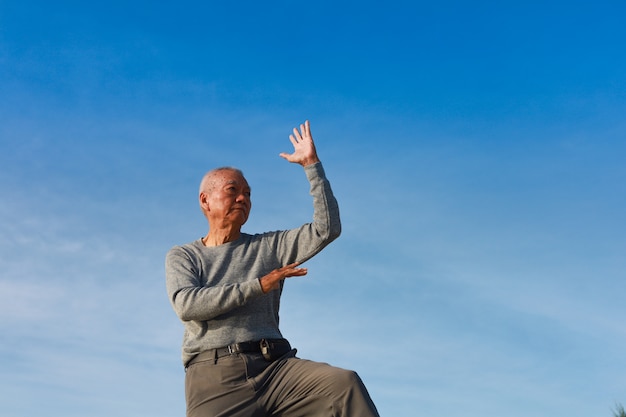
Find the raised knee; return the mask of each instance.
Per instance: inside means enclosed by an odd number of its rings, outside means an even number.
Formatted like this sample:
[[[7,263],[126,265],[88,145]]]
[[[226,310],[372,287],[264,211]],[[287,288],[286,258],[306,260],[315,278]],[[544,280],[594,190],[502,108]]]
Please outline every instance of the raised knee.
[[[362,384],[361,379],[355,371],[350,370],[340,369],[337,373],[335,381],[338,385],[348,388],[348,387],[359,386]]]

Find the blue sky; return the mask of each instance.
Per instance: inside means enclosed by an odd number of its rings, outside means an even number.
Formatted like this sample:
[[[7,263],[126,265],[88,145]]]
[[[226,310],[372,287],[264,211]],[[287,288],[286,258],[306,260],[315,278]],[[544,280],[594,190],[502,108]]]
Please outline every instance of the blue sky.
[[[287,138],[293,127],[309,118],[318,150],[341,206],[343,236],[307,264],[310,275],[287,282],[281,313],[282,330],[304,357],[354,369],[361,375],[384,416],[610,416],[616,402],[626,403],[626,308],[626,215],[626,104],[625,5],[621,2],[326,2],[92,2],[0,1],[0,369],[0,414],[5,417],[184,416],[183,371],[179,358],[182,329],[165,296],[163,258],[169,247],[202,237],[207,227],[196,203],[197,185],[206,169],[231,164],[242,168],[253,189],[253,211],[244,231],[257,232],[297,226],[310,218],[311,210],[305,175],[277,155],[292,148]]]

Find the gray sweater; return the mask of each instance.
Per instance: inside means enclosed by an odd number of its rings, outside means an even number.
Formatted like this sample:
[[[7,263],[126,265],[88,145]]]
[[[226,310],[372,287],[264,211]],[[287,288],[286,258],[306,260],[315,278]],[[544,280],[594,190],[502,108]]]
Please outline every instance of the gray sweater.
[[[185,326],[182,347],[182,358],[184,366],[196,355],[203,351],[240,342],[282,337],[279,327],[279,307],[282,288],[264,294],[258,279],[275,269],[297,261],[303,262],[311,258],[339,236],[341,229],[338,206],[321,164],[317,163],[304,168],[309,181],[314,210],[313,221],[295,229],[251,235],[243,233],[237,240],[213,247],[205,247],[200,239],[188,244],[173,247],[166,255],[166,285],[169,299],[176,313]]]

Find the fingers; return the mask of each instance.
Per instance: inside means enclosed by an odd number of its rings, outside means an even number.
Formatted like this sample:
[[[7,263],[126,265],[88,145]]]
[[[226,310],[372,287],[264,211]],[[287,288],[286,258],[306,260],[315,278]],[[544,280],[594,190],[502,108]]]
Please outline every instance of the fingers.
[[[299,132],[298,128],[293,128],[293,134],[290,135],[290,139],[292,140],[292,143],[296,142],[296,143],[301,141],[302,140],[302,136],[300,130]]]
[[[293,128],[293,132],[288,136],[294,148],[294,152],[290,154],[284,152],[279,154],[279,156],[292,163],[297,163],[305,167],[319,161],[311,133],[310,123],[307,119],[304,123],[300,124],[299,128]]]
[[[280,268],[275,269],[268,274],[264,276],[259,279],[263,292],[267,293],[272,290],[278,289],[280,286],[280,282],[284,281],[286,278],[306,275],[309,271],[305,268],[296,268],[300,264],[296,262]]]
[[[303,276],[307,274],[309,271],[305,268],[294,268],[286,271],[283,273],[284,278],[292,277],[297,276]]]
[[[280,272],[284,279],[285,278],[295,276],[302,276],[307,274],[308,270],[305,268],[298,268],[296,267],[300,264],[296,262],[288,265],[279,269]]]
[[[304,124],[300,124],[299,128],[293,128],[293,134],[291,134],[289,138],[294,146],[298,143],[305,139],[312,139],[310,128],[310,123],[307,119]]]
[[[310,123],[307,119],[303,125],[301,125],[301,130],[303,133],[303,135],[310,139],[312,139],[312,137],[310,129]]]
[[[300,137],[299,141],[293,134],[289,136],[290,141],[295,148],[301,139]]]

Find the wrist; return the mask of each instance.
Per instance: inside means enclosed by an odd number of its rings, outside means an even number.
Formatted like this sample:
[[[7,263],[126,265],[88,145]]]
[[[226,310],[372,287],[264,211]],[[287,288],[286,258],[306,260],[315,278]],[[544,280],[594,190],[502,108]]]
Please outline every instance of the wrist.
[[[319,158],[317,157],[313,157],[315,158],[309,158],[303,161],[301,164],[304,167],[306,167],[314,164],[320,162]]]

